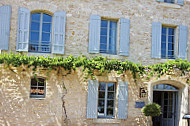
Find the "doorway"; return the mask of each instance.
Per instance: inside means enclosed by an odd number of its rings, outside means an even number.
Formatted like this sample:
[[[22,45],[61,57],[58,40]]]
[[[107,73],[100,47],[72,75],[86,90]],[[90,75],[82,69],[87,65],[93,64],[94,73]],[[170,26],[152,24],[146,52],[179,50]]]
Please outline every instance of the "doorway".
[[[153,91],[153,102],[159,104],[161,106],[161,110],[162,114],[158,117],[153,117],[153,126],[177,126],[177,120],[178,102],[178,88],[175,87],[170,85],[164,84],[161,84],[154,86]]]

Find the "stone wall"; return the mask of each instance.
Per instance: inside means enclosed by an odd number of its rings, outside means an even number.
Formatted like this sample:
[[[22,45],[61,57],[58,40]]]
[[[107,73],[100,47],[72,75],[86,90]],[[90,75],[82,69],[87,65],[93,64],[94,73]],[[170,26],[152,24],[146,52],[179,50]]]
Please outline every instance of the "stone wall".
[[[16,52],[18,8],[23,7],[33,10],[47,10],[53,13],[57,11],[63,10],[67,12],[66,28],[65,55],[59,55],[47,54],[51,56],[61,56],[66,57],[72,54],[73,56],[84,55],[88,57],[99,55],[107,56],[110,58],[123,59],[127,59],[134,62],[140,62],[144,65],[153,64],[159,62],[165,62],[165,59],[151,59],[151,34],[152,22],[160,22],[167,25],[170,24],[177,26],[180,24],[187,25],[190,29],[190,20],[189,11],[190,1],[185,1],[185,5],[181,6],[174,4],[160,3],[153,0],[75,0],[0,0],[0,5],[12,5],[11,25],[9,49],[8,52]],[[147,118],[142,115],[141,110],[135,107],[135,101],[143,101],[148,102],[148,97],[143,98],[139,98],[139,87],[147,86],[149,81],[139,80],[135,84],[129,72],[125,78],[129,83],[128,119],[126,120],[103,120],[94,120],[86,119],[87,89],[87,83],[84,79],[84,76],[81,70],[77,72],[72,72],[72,74],[65,76],[57,74],[57,71],[52,71],[48,77],[46,71],[37,73],[37,75],[47,78],[46,98],[42,99],[38,99],[30,98],[30,81],[33,76],[31,68],[25,68],[24,66],[20,68],[12,68],[15,70],[11,70],[1,64],[0,69],[0,125],[11,126],[17,125],[26,126],[37,125],[58,126],[62,125],[81,126],[90,125],[90,126],[113,125],[132,126],[143,125],[147,125]],[[107,19],[112,18],[119,20],[122,17],[130,19],[130,52],[129,57],[120,56],[118,55],[96,54],[88,54],[89,18],[91,14],[97,14]],[[112,81],[117,83],[121,77],[114,73],[108,75],[104,75],[100,77],[95,77],[100,81]],[[29,55],[44,55],[39,53],[25,53]],[[119,26],[118,29],[117,49],[119,46]],[[188,60],[190,60],[190,50],[187,51]],[[62,106],[64,101],[66,110],[66,112]],[[157,77],[150,79],[150,81],[156,80]],[[174,75],[175,80],[180,80],[178,75],[177,79]],[[190,46],[190,42],[188,39],[188,47]],[[182,77],[181,81],[185,83],[185,81]],[[188,32],[188,36],[190,36],[190,32]],[[64,89],[64,84],[67,88]]]
[[[151,59],[151,34],[152,22],[160,22],[166,25],[172,25],[177,27],[180,23],[189,27],[190,27],[189,19],[190,21],[189,13],[189,9],[190,1],[187,0],[183,6],[172,4],[156,2],[156,0],[142,0],[144,1],[136,0],[87,0],[1,0],[0,5],[12,5],[11,25],[10,38],[9,51],[15,52],[16,49],[17,31],[18,7],[24,7],[30,9],[31,11],[40,9],[49,11],[53,13],[62,10],[66,11],[66,30],[65,53],[64,57],[71,55],[71,54],[75,56],[81,55],[90,56],[94,56],[95,54],[89,54],[88,51],[89,27],[89,20],[91,14],[95,14],[99,15],[104,18],[109,19],[114,19],[118,20],[122,17],[130,19],[130,48],[129,57],[126,57],[117,55],[97,54],[95,55],[100,55],[107,56],[111,58],[124,59],[126,58],[131,61],[136,62],[140,62],[144,64],[144,65],[151,64],[158,62],[165,62],[165,59]],[[117,48],[118,55],[119,52],[119,32],[120,26],[118,22]],[[30,53],[27,55],[44,55],[42,54]],[[187,54],[190,61],[190,51],[189,48]],[[56,56],[58,55],[48,54],[51,56]],[[190,43],[188,39],[188,48]],[[190,32],[188,32],[188,37],[190,34]],[[178,36],[177,34],[176,39],[177,41]]]

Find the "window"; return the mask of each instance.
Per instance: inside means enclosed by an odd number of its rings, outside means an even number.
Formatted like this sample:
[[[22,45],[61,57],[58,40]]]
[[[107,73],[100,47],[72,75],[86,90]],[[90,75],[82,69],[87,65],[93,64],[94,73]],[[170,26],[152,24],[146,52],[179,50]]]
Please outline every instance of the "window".
[[[116,54],[116,38],[117,22],[115,21],[105,20],[101,20],[101,25],[100,40],[100,53],[115,54]]]
[[[164,0],[164,2],[169,3],[175,3],[175,0]]]
[[[98,117],[101,118],[112,118],[114,117],[114,113],[115,99],[115,83],[106,83],[100,82],[99,85],[98,92],[99,90],[98,94],[99,92],[98,103]]]
[[[41,78],[32,78],[31,81],[31,86],[30,97],[33,98],[44,98],[45,96],[45,79]]]
[[[51,52],[51,32],[52,20],[52,16],[49,15],[44,13],[33,13],[32,15],[31,13],[30,28],[30,32],[29,47],[29,51],[32,52],[49,53]]]
[[[170,27],[162,27],[162,31],[161,42],[161,58],[163,58],[174,59],[175,57],[174,52],[175,52],[174,48],[175,46],[174,42],[175,44],[175,29]]]

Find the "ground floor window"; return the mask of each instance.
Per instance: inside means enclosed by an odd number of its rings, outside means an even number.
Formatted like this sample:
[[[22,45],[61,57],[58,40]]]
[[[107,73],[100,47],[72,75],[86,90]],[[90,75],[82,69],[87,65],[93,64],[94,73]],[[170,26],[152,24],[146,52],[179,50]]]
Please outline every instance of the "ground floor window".
[[[30,97],[33,98],[44,98],[45,96],[45,79],[43,78],[32,78],[31,81],[31,86]]]
[[[105,83],[101,82],[99,83],[98,94],[99,92],[98,99],[98,117],[101,118],[112,118],[114,117],[114,113],[115,99],[115,83]]]

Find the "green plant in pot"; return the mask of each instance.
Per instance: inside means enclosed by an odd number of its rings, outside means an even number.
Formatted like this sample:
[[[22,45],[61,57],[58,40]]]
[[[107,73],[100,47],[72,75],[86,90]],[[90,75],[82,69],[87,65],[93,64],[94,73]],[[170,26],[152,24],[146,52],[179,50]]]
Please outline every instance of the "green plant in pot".
[[[160,116],[161,112],[161,106],[158,104],[154,103],[150,103],[146,105],[142,108],[141,112],[142,111],[145,116],[153,117]],[[151,126],[152,125],[152,121],[148,122],[151,123],[149,125]]]

